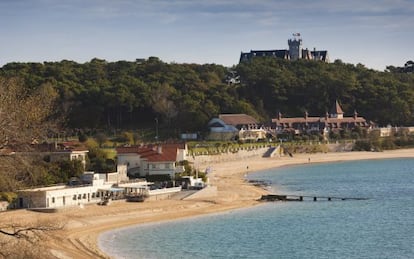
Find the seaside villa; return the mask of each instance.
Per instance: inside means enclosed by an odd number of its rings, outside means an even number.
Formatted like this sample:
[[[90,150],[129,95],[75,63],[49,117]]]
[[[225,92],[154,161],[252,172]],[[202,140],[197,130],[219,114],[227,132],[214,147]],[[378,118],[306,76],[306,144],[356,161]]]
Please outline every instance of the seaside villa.
[[[187,154],[188,152],[187,145],[183,143],[184,144],[163,144],[143,146],[123,147],[116,148],[118,164],[127,165],[128,175],[135,178],[138,177],[143,177],[151,175],[162,175],[169,176],[172,180],[176,173],[180,173],[184,172],[184,167],[179,165],[178,162],[187,160]]]
[[[209,131],[210,129],[209,139],[214,140],[252,140],[257,141],[257,140],[266,138],[267,133],[263,126],[259,124],[257,120],[251,116],[244,114],[220,114],[218,118],[214,118],[209,121],[208,125]]]

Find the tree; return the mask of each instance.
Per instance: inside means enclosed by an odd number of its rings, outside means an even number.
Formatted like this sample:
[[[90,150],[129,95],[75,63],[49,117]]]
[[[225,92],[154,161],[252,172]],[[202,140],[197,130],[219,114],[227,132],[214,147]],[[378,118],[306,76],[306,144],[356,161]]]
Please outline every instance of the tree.
[[[177,114],[176,106],[175,105],[171,98],[175,91],[175,89],[169,85],[165,83],[163,84],[154,84],[153,88],[154,87],[152,95],[152,109],[166,118],[166,119],[169,125],[171,123],[170,122]]]
[[[116,167],[115,162],[113,159],[109,158],[107,153],[103,150],[99,148],[95,147],[96,148],[90,148],[88,155],[88,157],[90,162],[87,169],[98,173],[103,173],[112,172],[116,171]]]
[[[97,134],[96,134],[95,138],[99,145],[99,147],[102,147],[108,139],[106,135],[103,133],[99,133]]]
[[[70,178],[75,177],[79,178],[82,174],[84,171],[84,167],[81,160],[63,160],[58,162],[60,174],[63,177],[57,179],[57,182],[63,183],[67,183]]]
[[[52,86],[48,84],[37,87],[25,87],[21,80],[13,78],[0,78],[0,150],[24,151],[28,151],[32,142],[41,141],[47,138],[47,134],[56,130],[58,118],[56,114],[55,102],[57,95]],[[0,156],[0,190],[5,191],[14,191],[19,187],[35,185],[39,183],[38,178],[33,173],[40,160],[38,157],[30,156],[17,153],[3,156]]]
[[[51,85],[46,84],[32,90],[23,86],[22,81],[14,78],[9,79],[0,78],[0,149],[6,148],[21,149],[25,150],[34,140],[44,140],[49,132],[56,129],[54,120],[57,118],[55,106],[57,98],[57,94]]]
[[[382,126],[391,123],[397,125],[412,125],[414,121],[414,74],[407,71],[413,69],[413,61],[408,61],[404,67],[388,67],[387,72],[382,72],[369,69],[361,64],[347,64],[339,59],[332,63],[316,62],[305,60],[292,61],[270,57],[256,58],[248,62],[243,62],[232,68],[240,78],[240,84],[230,85],[225,82],[228,68],[212,64],[189,64],[165,63],[154,56],[145,61],[127,61],[109,62],[97,59],[81,64],[71,61],[36,63],[10,63],[0,68],[0,76],[18,76],[32,92],[46,82],[53,85],[59,94],[59,110],[68,113],[68,128],[113,130],[114,127],[124,129],[147,128],[152,127],[155,118],[160,118],[160,127],[170,129],[163,135],[175,135],[179,131],[201,131],[208,121],[220,113],[247,113],[266,122],[279,111],[286,117],[295,116],[302,116],[304,110],[315,115],[323,115],[331,106],[335,99],[342,100],[344,111],[350,116],[355,109],[367,119],[375,122]],[[403,73],[404,68],[408,73]]]

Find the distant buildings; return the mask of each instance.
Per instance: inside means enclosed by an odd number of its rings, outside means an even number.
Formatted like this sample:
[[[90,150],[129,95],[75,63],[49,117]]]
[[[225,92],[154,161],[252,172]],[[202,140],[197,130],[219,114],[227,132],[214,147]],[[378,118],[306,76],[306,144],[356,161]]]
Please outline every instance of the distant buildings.
[[[309,116],[308,112],[305,112],[303,117],[283,117],[281,113],[271,120],[271,125],[266,127],[262,125],[269,125],[269,123],[259,123],[254,117],[244,114],[221,114],[216,118],[211,119],[208,124],[209,131],[209,140],[240,140],[244,141],[249,140],[255,141],[265,139],[270,135],[275,136],[279,134],[296,134],[294,135],[307,134],[313,132],[321,133],[325,136],[331,132],[338,132],[345,129],[363,128],[370,129],[375,125],[371,122],[369,122],[363,117],[359,116],[355,110],[352,117],[345,117],[342,108],[336,100],[332,109],[323,116],[317,116],[315,117]]]
[[[256,141],[260,139],[266,139],[266,131],[262,125],[253,117],[245,114],[221,114],[216,118],[212,118],[208,124],[210,131],[209,139],[222,140],[252,140]]]
[[[271,119],[277,133],[290,133],[299,134],[313,132],[318,132],[324,134],[324,135],[332,131],[338,131],[342,129],[352,129],[357,127],[364,128],[368,128],[372,126],[372,123],[366,121],[364,117],[359,117],[355,110],[353,117],[344,117],[344,113],[337,100],[335,103],[330,112],[325,114],[325,116],[317,117],[310,117],[306,111],[303,117],[296,117],[284,118],[280,112],[277,117],[278,118]]]
[[[414,61],[410,60],[405,63],[404,67],[397,67],[396,70],[397,72],[404,73],[414,73]]]
[[[317,60],[325,62],[329,62],[328,51],[326,50],[317,50],[314,48],[313,50],[303,49],[302,44],[302,40],[299,33],[293,34],[294,38],[288,40],[289,49],[263,50],[252,50],[249,52],[242,52],[240,56],[240,62],[248,61],[256,57],[272,57],[285,59],[292,60],[304,59],[309,60]]]

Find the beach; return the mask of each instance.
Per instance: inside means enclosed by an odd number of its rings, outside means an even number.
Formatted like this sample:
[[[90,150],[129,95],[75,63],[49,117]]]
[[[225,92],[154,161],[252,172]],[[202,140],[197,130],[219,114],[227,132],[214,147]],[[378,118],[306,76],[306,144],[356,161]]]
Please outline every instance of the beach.
[[[173,199],[168,200],[148,201],[141,203],[130,203],[123,201],[115,201],[108,206],[100,206],[93,204],[78,208],[65,209],[56,213],[41,213],[22,210],[13,211],[2,214],[2,220],[10,222],[26,222],[44,220],[50,220],[56,222],[60,222],[64,225],[63,229],[53,233],[51,237],[44,241],[44,245],[49,249],[56,258],[109,258],[100,251],[97,242],[99,234],[109,230],[144,223],[173,220],[177,219],[253,206],[259,204],[258,199],[268,192],[260,187],[253,186],[244,180],[244,176],[261,170],[297,164],[320,163],[369,159],[378,159],[410,157],[414,159],[414,149],[405,149],[381,152],[349,152],[302,154],[294,154],[293,157],[287,156],[282,157],[264,158],[259,155],[242,160],[224,161],[212,164],[203,163],[197,164],[201,168],[212,167],[208,183],[218,190],[214,195],[185,200]]]

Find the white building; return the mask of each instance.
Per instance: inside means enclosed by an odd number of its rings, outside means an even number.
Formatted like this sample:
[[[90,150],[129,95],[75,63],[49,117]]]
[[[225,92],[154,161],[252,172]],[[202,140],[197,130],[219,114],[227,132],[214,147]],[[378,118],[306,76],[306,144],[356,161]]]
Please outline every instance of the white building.
[[[169,175],[172,180],[176,173],[180,173],[184,171],[184,167],[177,165],[178,162],[187,160],[187,152],[188,152],[186,144],[159,144],[161,145],[150,146],[128,147],[116,148],[117,154],[118,164],[126,164],[128,169],[128,174],[138,177],[144,177],[150,175]]]
[[[122,182],[128,181],[128,177],[126,175],[126,165],[119,165],[117,168],[117,172],[101,174],[90,172],[85,172],[82,178],[87,180],[88,184],[71,186],[64,185],[60,185],[22,190],[18,191],[18,196],[17,207],[22,208],[54,208],[65,207],[97,202],[101,200],[105,195],[115,197],[121,192],[123,192],[123,188],[112,187]]]
[[[99,179],[96,177],[91,185],[73,186],[74,187],[63,185],[38,188],[22,190],[18,191],[18,202],[17,206],[20,208],[52,208],[76,206],[93,202],[98,202],[105,195],[104,190],[110,190],[113,184],[105,183],[103,179]]]
[[[85,169],[86,165],[86,161],[87,153],[90,151],[83,149],[73,149],[71,150],[63,150],[55,151],[50,153],[50,159],[53,163],[53,161],[70,160],[70,161],[77,160],[81,161],[81,162],[83,165]]]
[[[259,123],[256,119],[251,116],[244,114],[220,114],[218,118],[214,118],[209,121],[208,126],[210,130],[209,139],[220,140],[232,140],[236,139],[243,140],[252,140],[256,141],[260,139],[265,139],[267,132]]]

